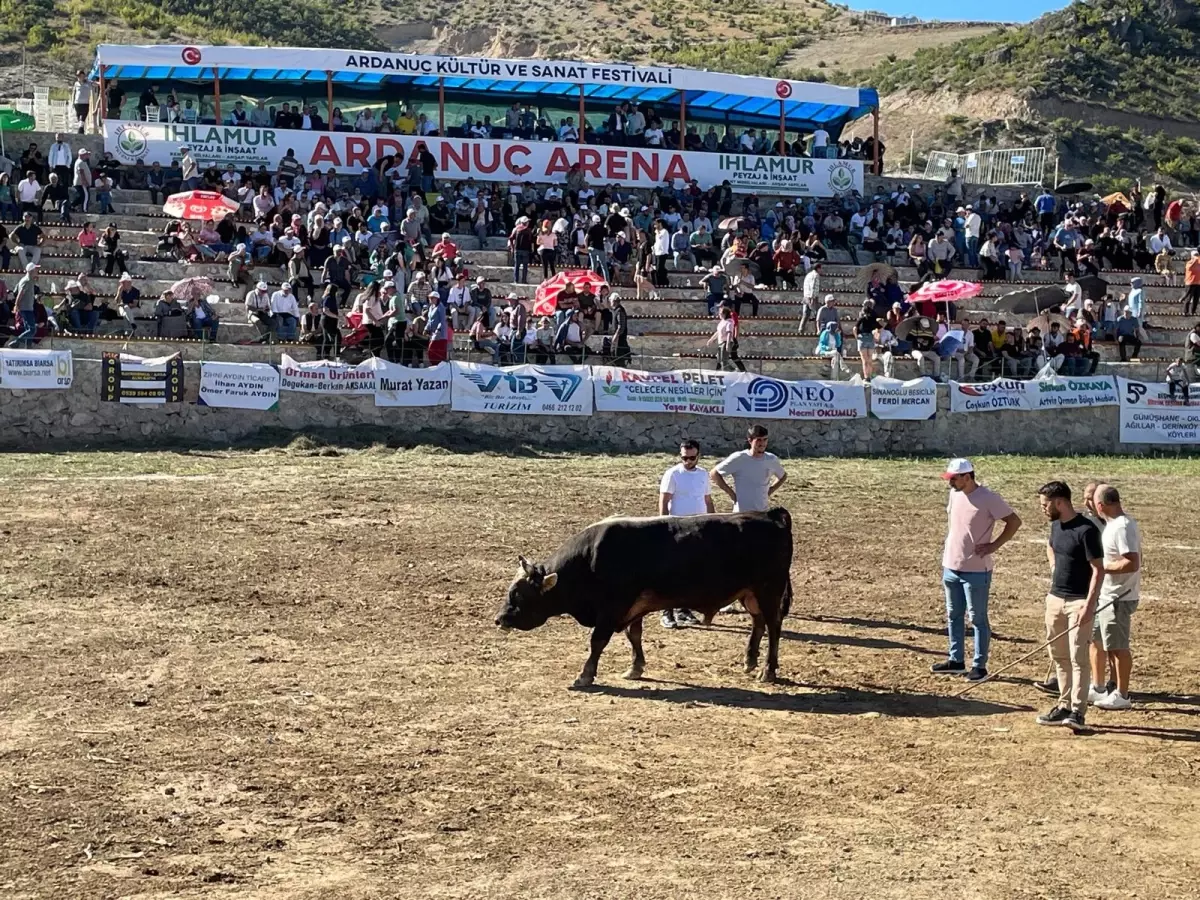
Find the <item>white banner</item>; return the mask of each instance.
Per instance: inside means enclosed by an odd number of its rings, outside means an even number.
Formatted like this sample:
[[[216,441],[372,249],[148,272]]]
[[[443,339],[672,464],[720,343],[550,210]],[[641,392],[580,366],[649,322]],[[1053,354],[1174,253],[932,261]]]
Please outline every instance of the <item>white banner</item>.
[[[743,373],[726,375],[725,415],[748,418],[801,419],[849,419],[866,417],[867,410],[864,386],[838,382],[810,381],[788,381]]]
[[[594,408],[589,366],[543,366],[525,365],[502,368],[481,364],[453,362],[452,391],[452,409],[457,411],[536,415],[591,415]]]
[[[733,188],[798,196],[827,197],[864,190],[862,161],[698,152],[533,141],[420,138],[413,136],[104,120],[105,148],[123,163],[168,164],[178,160],[180,147],[186,146],[201,167],[232,162],[239,167],[265,165],[273,172],[289,148],[307,171],[332,169],[357,174],[386,155],[394,155],[402,167],[418,143],[425,143],[437,162],[437,178],[451,180],[561,182],[576,162],[592,183],[619,183],[626,186],[657,187],[665,181],[685,182],[695,178],[705,189],[729,180]]]
[[[202,362],[198,404],[213,407],[226,407],[261,410],[272,410],[277,408],[280,386],[280,373],[274,366],[263,363],[228,363]]]
[[[429,368],[412,368],[389,362],[375,356],[362,365],[373,367],[378,379],[375,394],[375,406],[380,407],[448,406],[451,402],[451,384],[452,372],[450,363],[444,362]]]
[[[950,405],[950,413],[958,413],[1009,410],[1032,410],[1029,390],[1025,381],[1008,378],[998,378],[990,382],[966,384],[953,381],[949,381]]]
[[[124,45],[99,44],[96,57],[102,66],[165,67],[205,67],[338,72],[369,73],[472,79],[611,85],[711,92],[824,105],[859,107],[877,102],[875,92],[821,83],[794,81],[661,66],[644,66],[615,62],[557,61],[412,54],[335,49],[193,45]],[[778,105],[771,112],[778,114]]]
[[[71,350],[0,349],[0,388],[14,390],[67,389],[73,384],[73,362]]]
[[[697,370],[650,372],[603,366],[595,366],[592,371],[596,410],[662,413],[694,413],[704,415],[725,415],[725,374],[721,372]]]
[[[1112,376],[1100,375],[1070,377],[1058,376],[1047,379],[1036,379],[1026,382],[1031,408],[1037,410],[1052,408],[1066,408],[1104,406],[1113,406],[1118,404],[1117,386]]]
[[[342,395],[375,394],[377,377],[374,369],[366,362],[358,366],[352,366],[345,363],[325,360],[305,362],[298,362],[284,352],[279,369],[281,390],[301,392]]]
[[[870,412],[872,416],[880,419],[903,420],[927,420],[935,417],[937,408],[937,385],[931,378],[925,377],[904,381],[877,376],[870,381]]]
[[[1181,399],[1171,399],[1167,385],[1146,383],[1117,377],[1120,402],[1120,423],[1119,440],[1123,443],[1183,444],[1200,443],[1200,399],[1194,398],[1185,404]]]

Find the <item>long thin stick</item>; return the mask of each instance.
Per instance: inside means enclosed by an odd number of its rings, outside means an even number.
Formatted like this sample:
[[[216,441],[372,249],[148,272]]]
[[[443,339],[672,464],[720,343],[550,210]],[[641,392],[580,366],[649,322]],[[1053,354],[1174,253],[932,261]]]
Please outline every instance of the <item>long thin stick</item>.
[[[1045,642],[1018,659],[984,678],[970,684],[962,690],[952,695],[952,699],[960,697],[1016,666],[1045,648],[1058,639],[1068,634],[1079,625],[1073,625],[1050,638]],[[1090,621],[1094,621],[1095,615],[1118,601],[1119,597],[1113,599],[1098,607],[1094,612]]]

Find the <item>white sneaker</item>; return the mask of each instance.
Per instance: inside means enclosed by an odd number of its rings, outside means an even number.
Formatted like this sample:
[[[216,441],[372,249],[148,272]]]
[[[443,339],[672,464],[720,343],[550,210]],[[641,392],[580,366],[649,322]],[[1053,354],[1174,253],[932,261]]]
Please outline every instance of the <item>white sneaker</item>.
[[[1130,709],[1132,705],[1131,700],[1127,697],[1115,690],[1098,700],[1094,704],[1097,708],[1107,710],[1123,710]]]
[[[1097,690],[1094,685],[1089,685],[1087,702],[1089,706],[1099,706],[1101,701],[1110,696],[1102,690]]]

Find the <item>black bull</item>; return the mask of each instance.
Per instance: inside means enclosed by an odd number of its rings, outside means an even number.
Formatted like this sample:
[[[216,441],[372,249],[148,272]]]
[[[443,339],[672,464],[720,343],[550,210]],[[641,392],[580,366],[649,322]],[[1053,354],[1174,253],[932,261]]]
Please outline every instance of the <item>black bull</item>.
[[[599,521],[570,538],[542,564],[531,564],[522,557],[520,571],[510,587],[507,601],[495,623],[505,629],[532,630],[553,616],[568,615],[592,630],[589,656],[574,686],[586,687],[594,683],[599,657],[614,634],[624,629],[632,647],[632,665],[624,677],[640,679],[645,663],[641,640],[643,615],[670,608],[688,608],[703,614],[707,625],[719,609],[740,599],[753,620],[745,660],[747,673],[757,668],[762,634],[768,633],[767,662],[759,678],[766,683],[775,680],[782,621],[791,603],[790,568],[793,550],[790,515],[783,507],[771,511],[686,517],[620,518]]]

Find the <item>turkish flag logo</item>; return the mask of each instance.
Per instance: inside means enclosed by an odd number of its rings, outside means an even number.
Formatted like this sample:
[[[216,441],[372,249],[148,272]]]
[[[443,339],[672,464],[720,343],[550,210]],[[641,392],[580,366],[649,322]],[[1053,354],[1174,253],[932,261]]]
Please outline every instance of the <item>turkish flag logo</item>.
[[[792,86],[786,81],[780,80],[775,87],[775,91],[778,97],[782,99],[786,99],[792,95]]]
[[[198,65],[201,61],[202,57],[201,52],[197,47],[186,47],[181,51],[181,56],[184,63],[191,66]]]

